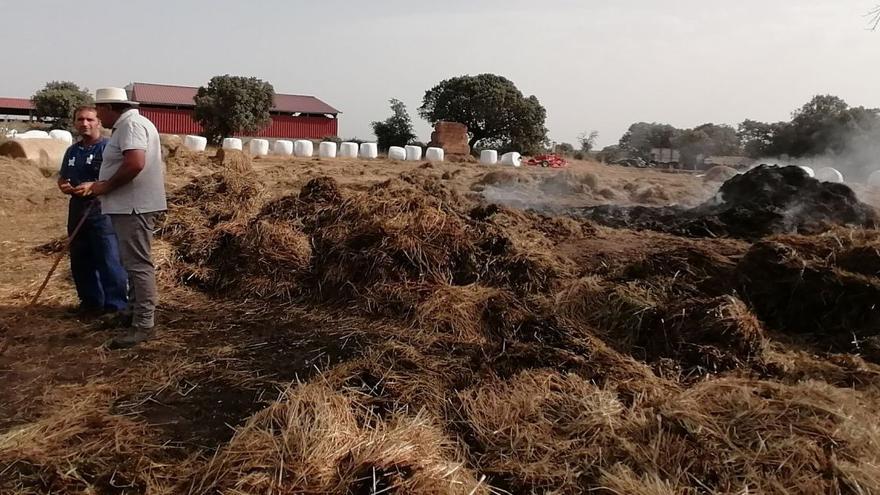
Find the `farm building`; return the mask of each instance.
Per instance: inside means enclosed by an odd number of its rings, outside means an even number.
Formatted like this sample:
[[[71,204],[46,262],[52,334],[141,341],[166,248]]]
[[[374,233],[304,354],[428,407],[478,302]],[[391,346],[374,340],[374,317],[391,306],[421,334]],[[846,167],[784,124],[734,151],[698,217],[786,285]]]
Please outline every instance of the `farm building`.
[[[337,115],[341,112],[314,96],[276,94],[274,107],[271,111],[272,122],[269,126],[257,133],[254,137],[279,138],[318,138],[337,135],[338,127]],[[192,87],[142,83],[133,83],[126,88],[132,100],[139,102],[141,113],[155,124],[160,133],[175,134],[199,134],[202,129],[192,118],[197,87]]]
[[[26,98],[6,98],[0,97],[0,121],[25,121],[32,120],[33,116],[34,108],[30,99]]]
[[[680,162],[680,151],[667,148],[652,148],[650,154],[650,161],[661,164],[678,163]]]
[[[314,96],[276,94],[274,107],[271,111],[272,123],[253,137],[278,138],[321,138],[327,136],[336,136],[338,132],[338,110]],[[155,124],[161,134],[198,134],[203,130],[192,118],[197,87],[192,87],[142,83],[133,83],[126,88],[131,99],[140,103],[140,112]],[[0,98],[0,120],[32,120],[33,106],[30,100],[25,98]]]

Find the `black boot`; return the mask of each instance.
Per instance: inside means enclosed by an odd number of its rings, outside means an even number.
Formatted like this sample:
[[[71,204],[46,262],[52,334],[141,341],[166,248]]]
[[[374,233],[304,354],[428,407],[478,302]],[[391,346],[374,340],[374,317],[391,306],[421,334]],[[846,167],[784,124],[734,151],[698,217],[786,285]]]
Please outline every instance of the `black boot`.
[[[106,345],[108,349],[123,349],[133,347],[154,337],[155,331],[153,328],[145,329],[146,328],[131,327],[122,332],[117,336],[110,340]]]
[[[133,319],[132,313],[128,311],[119,311],[121,312],[108,313],[98,319],[95,326],[95,330],[121,329],[122,328],[131,327]]]

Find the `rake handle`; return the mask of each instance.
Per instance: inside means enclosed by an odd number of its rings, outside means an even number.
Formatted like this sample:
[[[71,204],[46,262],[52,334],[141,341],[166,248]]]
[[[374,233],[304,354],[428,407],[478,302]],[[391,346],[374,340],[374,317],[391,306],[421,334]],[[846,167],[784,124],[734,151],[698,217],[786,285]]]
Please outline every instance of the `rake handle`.
[[[61,260],[67,252],[73,240],[81,228],[94,207],[99,202],[95,201],[92,201],[83,213],[82,216],[72,232],[67,239],[63,248],[56,257],[52,267],[35,295],[29,303],[27,307],[29,308],[35,305],[48,283]]]

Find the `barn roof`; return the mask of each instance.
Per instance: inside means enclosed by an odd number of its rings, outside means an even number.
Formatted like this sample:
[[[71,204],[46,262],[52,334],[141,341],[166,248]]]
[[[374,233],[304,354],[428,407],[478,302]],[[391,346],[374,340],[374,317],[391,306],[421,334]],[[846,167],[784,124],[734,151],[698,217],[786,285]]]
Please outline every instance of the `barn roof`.
[[[10,98],[0,97],[0,109],[30,110],[34,108],[32,103],[30,99],[26,98]]]
[[[194,98],[199,88],[194,87],[147,83],[133,83],[130,88],[130,96],[133,100],[143,104],[186,106],[194,106]],[[303,95],[276,94],[272,111],[284,113],[333,114],[341,113],[339,111],[316,97]]]

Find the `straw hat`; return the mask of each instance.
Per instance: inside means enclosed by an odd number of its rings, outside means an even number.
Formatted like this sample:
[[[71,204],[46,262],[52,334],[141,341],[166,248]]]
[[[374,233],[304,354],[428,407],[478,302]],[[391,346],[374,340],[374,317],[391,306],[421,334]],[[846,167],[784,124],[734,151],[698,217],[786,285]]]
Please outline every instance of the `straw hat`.
[[[126,90],[123,88],[109,87],[107,88],[101,88],[96,90],[95,99],[95,104],[105,104],[120,103],[138,106],[138,102],[129,100]]]

